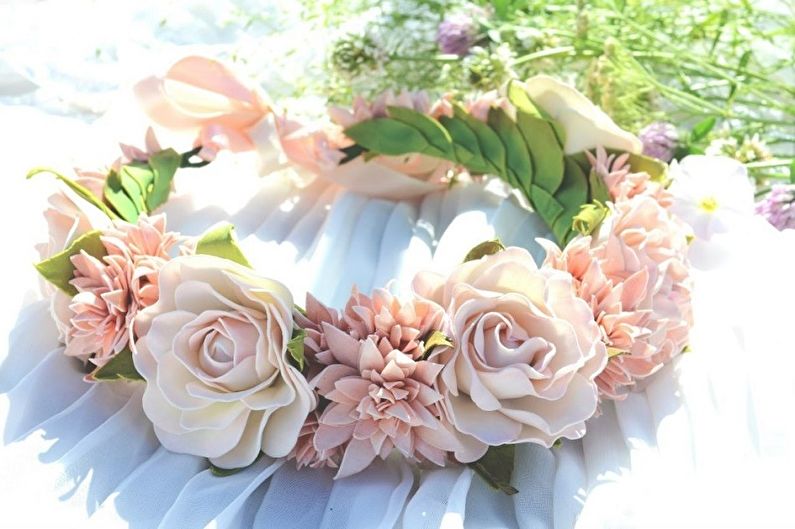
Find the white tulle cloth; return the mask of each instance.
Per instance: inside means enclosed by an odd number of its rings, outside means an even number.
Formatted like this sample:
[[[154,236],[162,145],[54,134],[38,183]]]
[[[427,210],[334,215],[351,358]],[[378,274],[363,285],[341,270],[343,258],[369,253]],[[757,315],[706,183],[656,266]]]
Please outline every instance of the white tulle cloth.
[[[226,479],[212,476],[201,458],[171,453],[160,447],[141,409],[141,387],[133,383],[86,384],[73,360],[64,356],[33,271],[31,245],[41,237],[41,194],[22,187],[19,175],[42,154],[29,147],[43,134],[63,138],[61,132],[79,130],[85,142],[89,131],[69,121],[19,109],[1,109],[6,117],[32,124],[29,131],[0,132],[0,143],[15,148],[2,205],[4,234],[8,230],[3,269],[0,368],[0,527],[159,528],[271,528],[287,529],[452,528],[781,527],[795,524],[789,501],[793,473],[795,381],[792,303],[795,299],[795,231],[779,233],[759,219],[747,216],[731,231],[700,245],[695,267],[694,320],[691,349],[623,402],[605,404],[601,415],[589,422],[587,437],[550,450],[530,445],[518,446],[513,483],[520,493],[511,497],[492,491],[466,467],[456,467],[418,473],[398,458],[379,463],[353,477],[335,481],[327,470],[296,470],[291,463],[266,459]],[[396,292],[405,292],[413,275],[420,269],[448,270],[476,243],[498,236],[508,245],[522,246],[541,256],[533,237],[545,236],[544,225],[495,182],[454,187],[415,202],[391,202],[350,194],[320,181],[300,190],[289,171],[258,178],[245,159],[221,158],[207,168],[178,174],[177,192],[167,207],[170,228],[194,235],[221,219],[235,222],[247,256],[260,271],[288,284],[299,302],[308,290],[329,305],[341,306],[354,283],[363,291],[390,283]]]

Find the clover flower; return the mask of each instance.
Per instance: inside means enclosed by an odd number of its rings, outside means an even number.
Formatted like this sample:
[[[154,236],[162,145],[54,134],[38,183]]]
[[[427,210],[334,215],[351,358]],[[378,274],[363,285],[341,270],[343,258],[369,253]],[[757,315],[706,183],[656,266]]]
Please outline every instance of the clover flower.
[[[674,153],[678,143],[678,136],[677,129],[672,124],[665,122],[654,122],[640,130],[639,136],[643,144],[643,154],[659,159],[667,163],[673,159]]]
[[[457,55],[461,57],[467,56],[476,36],[477,27],[473,19],[469,15],[462,13],[455,13],[445,18],[440,24],[437,32],[436,41],[440,49],[444,53]]]
[[[772,186],[771,192],[762,200],[756,204],[755,209],[756,213],[763,216],[774,226],[779,230],[790,229],[795,229],[795,184],[777,184]]]

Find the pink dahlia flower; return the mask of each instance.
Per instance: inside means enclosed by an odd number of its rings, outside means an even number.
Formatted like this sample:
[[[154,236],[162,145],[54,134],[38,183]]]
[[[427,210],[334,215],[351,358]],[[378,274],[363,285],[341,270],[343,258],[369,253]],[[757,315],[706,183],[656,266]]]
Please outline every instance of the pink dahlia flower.
[[[596,147],[595,154],[585,151],[593,171],[604,180],[613,201],[627,200],[637,195],[647,195],[655,197],[657,201],[667,207],[672,203],[671,195],[657,182],[652,181],[650,175],[645,172],[632,172],[629,162],[629,152],[618,155],[614,154],[609,155],[603,147]]]
[[[314,441],[319,424],[320,415],[318,411],[312,411],[306,420],[300,431],[298,439],[294,448],[287,457],[288,460],[295,460],[298,470],[304,467],[315,468],[338,468],[343,453],[342,447],[338,446],[328,450],[318,450],[315,448]]]
[[[78,291],[69,304],[65,354],[91,360],[97,365],[101,365],[128,345],[130,325],[139,310],[155,303],[158,298],[158,276],[160,268],[170,258],[168,252],[177,242],[176,234],[165,231],[165,215],[151,217],[141,216],[136,226],[119,220],[100,238],[108,254],[99,259],[83,252],[72,257],[72,262],[75,268],[75,276],[71,283]]]
[[[327,349],[316,355],[316,360],[326,366],[311,382],[329,403],[320,417],[313,447],[320,452],[345,447],[337,477],[349,476],[363,470],[377,457],[386,458],[395,448],[406,457],[445,465],[447,453],[457,449],[457,441],[440,410],[441,394],[435,389],[436,379],[443,365],[425,359],[424,337],[444,326],[444,312],[440,306],[425,300],[414,300],[402,303],[387,291],[378,289],[371,298],[354,290],[337,327],[325,321],[320,326]]]
[[[574,277],[577,294],[588,303],[598,324],[610,358],[606,368],[596,379],[602,396],[621,400],[637,379],[649,376],[682,351],[687,342],[692,320],[690,301],[690,280],[686,257],[687,247],[685,226],[649,196],[638,196],[617,204],[596,238],[582,237],[574,240],[562,251],[549,241],[539,241],[548,249],[545,265],[569,272]]]

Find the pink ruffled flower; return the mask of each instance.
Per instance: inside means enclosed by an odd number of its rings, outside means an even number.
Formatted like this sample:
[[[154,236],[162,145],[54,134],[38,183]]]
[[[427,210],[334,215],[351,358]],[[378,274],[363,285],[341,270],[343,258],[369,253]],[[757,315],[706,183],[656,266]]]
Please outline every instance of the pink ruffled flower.
[[[585,434],[585,421],[596,412],[598,391],[594,379],[603,368],[607,359],[598,328],[586,303],[575,295],[570,274],[549,268],[538,268],[528,251],[518,248],[509,248],[501,252],[459,265],[447,276],[426,272],[415,276],[414,288],[418,295],[443,305],[451,319],[453,347],[434,350],[429,359],[445,365],[438,381],[438,388],[443,397],[444,411],[457,430],[462,447],[454,455],[460,462],[472,462],[481,457],[490,446],[527,442],[551,446],[559,437],[578,438]]]
[[[338,468],[343,453],[341,445],[328,450],[324,450],[320,451],[315,448],[314,441],[319,424],[319,419],[320,415],[317,411],[313,411],[309,415],[300,431],[298,439],[294,448],[287,457],[288,460],[295,460],[298,470],[304,467],[315,468]]]
[[[315,450],[322,452],[345,447],[337,477],[349,476],[363,470],[377,457],[386,458],[395,448],[407,458],[430,461],[439,466],[445,465],[447,453],[457,449],[458,444],[450,426],[445,421],[440,408],[441,395],[434,387],[443,365],[424,359],[425,349],[422,340],[435,330],[442,329],[444,322],[444,311],[436,304],[422,299],[402,303],[387,291],[378,289],[371,298],[354,291],[336,327],[325,321],[320,326],[327,349],[317,352],[314,359],[326,367],[311,382],[330,403],[320,417],[314,443]],[[309,344],[318,343],[317,337],[308,338]]]
[[[343,134],[344,129],[362,121],[387,115],[387,106],[405,107],[434,116],[450,113],[450,109],[442,101],[432,105],[426,93],[405,91],[398,94],[387,92],[370,102],[360,98],[355,99],[351,109],[331,107],[328,112],[333,124],[326,126],[306,126],[285,117],[277,119],[277,128],[282,148],[291,162],[313,173],[330,179],[347,188],[360,193],[390,199],[405,199],[423,195],[443,188],[443,180],[454,165],[450,162],[418,154],[403,156],[378,156],[366,162],[360,157],[341,165],[345,155],[339,150],[354,143]]]
[[[550,241],[539,241],[548,250],[545,265],[569,272],[574,277],[577,294],[588,303],[598,324],[610,357],[607,367],[596,379],[602,396],[613,399],[622,399],[638,379],[649,376],[682,351],[687,342],[692,320],[690,300],[691,283],[686,258],[687,248],[686,227],[651,197],[641,195],[617,204],[596,238],[582,237],[575,239],[562,251]]]
[[[624,153],[619,155],[613,154],[609,155],[603,147],[598,146],[594,154],[586,150],[585,153],[594,171],[601,177],[607,186],[611,197],[614,201],[627,200],[638,195],[647,195],[655,197],[658,202],[666,207],[671,206],[672,198],[670,194],[660,183],[652,181],[650,175],[645,172],[632,172],[629,163],[630,153]]]
[[[178,242],[176,234],[165,231],[165,215],[151,217],[141,216],[137,225],[119,221],[100,238],[108,254],[100,259],[83,252],[72,257],[72,262],[75,267],[75,276],[71,283],[78,291],[69,304],[69,321],[65,325],[67,329],[65,354],[101,365],[128,346],[130,325],[138,311],[155,303],[158,298],[158,275],[160,269],[169,258],[168,251]]]

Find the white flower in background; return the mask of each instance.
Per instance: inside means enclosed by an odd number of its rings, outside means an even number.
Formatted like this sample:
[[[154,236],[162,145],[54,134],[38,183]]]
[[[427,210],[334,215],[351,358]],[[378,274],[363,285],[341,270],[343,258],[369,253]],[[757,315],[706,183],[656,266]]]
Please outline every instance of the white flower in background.
[[[728,231],[737,218],[754,214],[754,187],[747,175],[746,168],[739,162],[730,158],[697,155],[687,157],[680,162],[673,162],[669,170],[673,181],[668,190],[673,196],[672,211],[691,226],[697,239],[708,240],[715,234]]]

